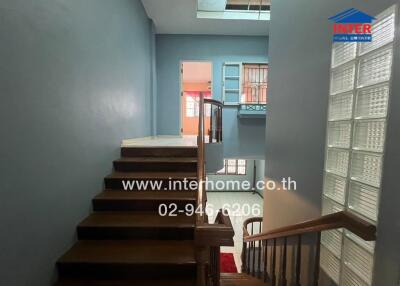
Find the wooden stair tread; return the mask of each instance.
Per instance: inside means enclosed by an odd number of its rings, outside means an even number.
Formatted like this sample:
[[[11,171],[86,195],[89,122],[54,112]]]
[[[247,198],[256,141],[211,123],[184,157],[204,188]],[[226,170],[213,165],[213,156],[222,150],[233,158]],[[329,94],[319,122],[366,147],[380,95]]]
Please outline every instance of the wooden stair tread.
[[[55,286],[195,286],[197,281],[187,279],[177,280],[172,280],[116,280],[106,281],[84,280],[67,280],[58,282]]]
[[[198,149],[198,146],[172,146],[154,145],[134,145],[130,146],[123,146],[120,148],[125,149],[159,149],[163,150],[176,149],[184,149],[182,150],[189,149]]]
[[[93,200],[149,200],[154,201],[152,200],[168,201],[177,200],[192,201],[196,201],[197,196],[197,192],[193,191],[139,191],[109,190],[105,190],[96,196]]]
[[[183,179],[185,178],[193,180],[197,179],[197,173],[195,172],[140,172],[122,172],[114,171],[114,172],[107,176],[106,179],[170,179],[168,178],[177,179]]]
[[[180,215],[176,216],[161,216],[157,213],[146,213],[124,212],[116,212],[111,211],[107,212],[96,212],[91,214],[90,216],[80,223],[78,227],[136,227],[159,228],[166,228],[170,227],[177,228],[194,228],[195,224],[195,217],[193,216]]]
[[[197,158],[195,157],[122,157],[114,161],[127,162],[149,162],[154,163],[173,162],[177,162],[182,163],[180,162],[187,163],[197,163]]]
[[[198,146],[132,146],[130,147],[121,147],[121,157],[197,157]]]
[[[270,284],[269,283],[265,283],[264,284],[263,279],[258,279],[244,273],[221,273],[220,285],[223,286],[270,286]]]
[[[69,263],[84,263],[103,264],[107,263],[116,264],[176,264],[180,265],[189,264],[195,264],[195,247],[193,241],[176,241],[154,240],[104,240],[100,241],[96,240],[80,240],[72,248],[59,259],[58,264]]]

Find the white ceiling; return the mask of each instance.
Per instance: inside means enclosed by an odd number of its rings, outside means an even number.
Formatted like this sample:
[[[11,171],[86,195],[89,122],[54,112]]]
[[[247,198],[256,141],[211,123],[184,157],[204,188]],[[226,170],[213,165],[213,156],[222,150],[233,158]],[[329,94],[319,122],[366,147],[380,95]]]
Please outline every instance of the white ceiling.
[[[259,36],[264,36],[268,35],[269,21],[243,20],[229,20],[197,18],[197,0],[141,0],[149,17],[154,21],[157,34],[196,34],[219,35],[236,35]],[[209,2],[217,8],[221,8],[221,0],[201,0],[200,5],[205,2]]]
[[[206,83],[212,80],[212,64],[209,62],[184,62],[183,65],[183,81],[189,83]]]

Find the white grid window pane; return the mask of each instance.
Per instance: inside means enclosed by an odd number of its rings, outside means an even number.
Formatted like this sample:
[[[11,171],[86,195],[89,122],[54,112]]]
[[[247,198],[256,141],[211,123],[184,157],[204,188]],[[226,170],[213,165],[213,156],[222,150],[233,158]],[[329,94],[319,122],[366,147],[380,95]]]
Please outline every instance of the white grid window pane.
[[[355,65],[354,63],[350,63],[339,67],[332,70],[331,75],[331,83],[330,94],[335,94],[348,91],[353,89],[354,85],[355,69]]]
[[[349,152],[344,150],[332,149],[328,149],[326,159],[326,166],[325,166],[327,171],[341,176],[346,177],[348,172],[349,154]]]
[[[245,175],[246,173],[246,160],[240,159],[237,160],[238,167],[237,171],[238,175]]]
[[[382,159],[381,155],[370,154],[361,152],[353,152],[350,173],[352,181],[353,180],[371,185],[376,187],[380,186],[381,179]]]
[[[352,115],[353,95],[352,93],[345,93],[343,94],[339,94],[330,96],[329,100],[329,104],[328,119],[330,121],[340,120],[351,119]]]
[[[323,231],[321,235],[321,243],[337,257],[339,258],[341,257],[342,245],[342,240],[343,236],[342,233],[336,230],[332,230],[328,231]]]
[[[353,233],[347,230],[345,230],[345,236],[347,237],[357,244],[362,247],[370,253],[373,254],[375,249],[375,241],[366,241],[360,237]]]
[[[346,179],[329,173],[325,174],[324,186],[323,191],[326,196],[334,200],[339,203],[343,204],[345,203],[346,185]]]
[[[354,211],[376,222],[377,221],[378,209],[379,189],[378,189],[355,182],[351,182],[349,186],[348,207],[349,209]]]
[[[373,23],[372,28],[372,42],[360,43],[360,53],[363,54],[392,42],[394,40],[395,26],[395,14],[393,9],[391,9],[376,18],[378,19]]]
[[[361,279],[357,274],[348,268],[348,267],[345,266],[343,267],[341,285],[344,286],[369,286],[369,284],[368,284]]]
[[[322,207],[322,215],[326,215],[335,213],[340,212],[344,210],[344,206],[341,205],[328,198],[324,197],[326,198],[323,198]]]
[[[230,174],[236,174],[236,169],[237,167],[236,160],[229,159],[228,161],[227,159],[227,173]]]
[[[332,56],[332,67],[335,67],[345,63],[355,58],[356,56],[356,52],[357,44],[354,42],[349,43],[345,42],[342,42],[338,43],[334,43],[333,47]]]
[[[392,60],[393,48],[394,47],[390,46],[383,49],[378,50],[369,54],[365,56],[361,59],[359,64],[358,85],[360,87],[374,84],[389,80],[391,74]]]
[[[372,280],[373,264],[373,258],[372,254],[351,240],[345,237],[344,242],[344,248],[343,253],[344,261],[345,265],[358,275],[364,282],[370,284]]]
[[[363,118],[386,117],[388,108],[389,88],[389,84],[384,84],[380,85],[362,89],[358,92],[356,101],[355,114],[355,118]]]
[[[379,152],[383,152],[383,150],[385,139],[385,120],[364,120],[355,122],[353,144],[354,149],[370,151]]]
[[[320,250],[320,265],[322,269],[331,279],[337,283],[339,283],[340,267],[340,260],[333,255],[329,250],[322,246]]]
[[[351,127],[351,123],[350,121],[347,121],[343,122],[332,122],[328,123],[328,146],[331,147],[348,148],[350,147]]]

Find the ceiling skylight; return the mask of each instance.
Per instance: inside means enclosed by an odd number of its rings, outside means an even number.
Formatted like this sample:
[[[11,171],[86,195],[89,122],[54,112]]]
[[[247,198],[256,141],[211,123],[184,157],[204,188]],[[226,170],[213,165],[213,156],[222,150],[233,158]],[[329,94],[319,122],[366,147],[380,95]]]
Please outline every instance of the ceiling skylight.
[[[269,1],[265,0],[227,0],[225,10],[230,10],[251,11],[266,11],[270,10],[270,8]]]
[[[217,19],[240,20],[257,20],[266,21],[270,20],[270,0],[197,0],[198,4],[197,17],[200,18]]]

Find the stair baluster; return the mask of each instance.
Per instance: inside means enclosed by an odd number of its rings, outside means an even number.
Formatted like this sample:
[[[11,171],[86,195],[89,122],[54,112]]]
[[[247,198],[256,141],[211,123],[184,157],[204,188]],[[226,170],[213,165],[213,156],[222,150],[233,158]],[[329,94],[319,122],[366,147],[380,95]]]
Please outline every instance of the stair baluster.
[[[252,276],[255,277],[255,249],[256,242],[254,240],[252,243]],[[251,226],[251,233],[253,236],[254,232],[254,221]]]
[[[317,240],[315,257],[314,274],[314,286],[318,286],[319,282],[319,276],[320,268],[319,264],[320,260],[320,250],[321,236],[321,232],[318,232],[317,235]]]
[[[260,278],[261,278],[261,259],[262,245],[262,241],[260,241],[262,240],[258,241],[258,247],[259,245],[258,254],[258,262],[257,277]],[[261,233],[261,230],[262,224],[263,223],[259,222],[259,233]]]
[[[295,286],[301,286],[300,282],[301,264],[301,249],[302,239],[301,235],[298,235],[297,243],[296,260],[296,269]]]
[[[245,242],[243,242],[242,248],[242,252],[241,256],[242,264],[241,269],[243,273],[247,272],[247,243]]]
[[[287,237],[284,237],[284,241],[283,246],[280,247],[283,248],[282,252],[281,267],[280,284],[280,286],[286,286],[287,284],[286,273],[287,255]]]
[[[276,267],[276,238],[274,238],[273,243],[272,256],[271,273],[271,285],[274,286],[276,285],[276,275],[275,271]]]
[[[264,282],[265,282],[269,281],[269,277],[267,268],[268,256],[268,240],[264,240]]]

